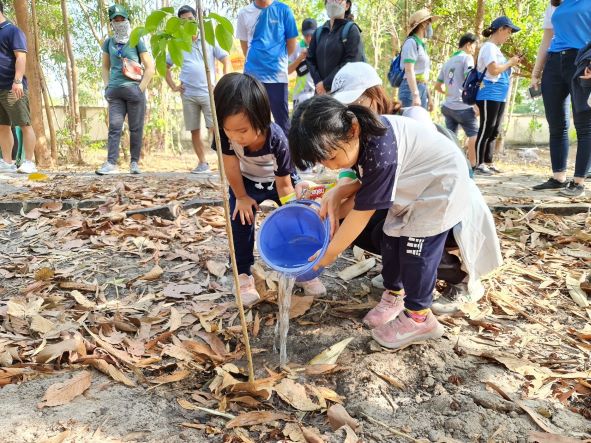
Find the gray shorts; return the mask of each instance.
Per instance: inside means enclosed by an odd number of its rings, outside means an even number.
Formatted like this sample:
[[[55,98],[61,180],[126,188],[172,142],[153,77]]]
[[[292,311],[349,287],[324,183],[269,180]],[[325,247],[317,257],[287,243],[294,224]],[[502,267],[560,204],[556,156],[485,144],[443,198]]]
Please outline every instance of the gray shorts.
[[[477,136],[479,128],[479,122],[477,118],[473,107],[467,108],[463,110],[454,110],[442,105],[441,109],[442,113],[445,118],[446,127],[457,135],[458,130],[458,126],[461,126],[467,137]]]
[[[191,131],[200,129],[201,123],[201,112],[203,114],[207,128],[211,128],[213,124],[211,109],[210,105],[209,96],[190,96],[182,95],[183,112],[185,125],[187,131]]]

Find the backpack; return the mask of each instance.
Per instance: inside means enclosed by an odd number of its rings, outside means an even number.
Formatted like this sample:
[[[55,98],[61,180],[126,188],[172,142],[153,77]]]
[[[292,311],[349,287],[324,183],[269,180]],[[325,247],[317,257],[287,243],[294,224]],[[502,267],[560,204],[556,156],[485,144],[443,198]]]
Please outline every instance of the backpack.
[[[470,70],[463,83],[462,100],[465,104],[470,105],[474,105],[476,101],[477,94],[487,71],[487,67],[482,74],[479,73],[476,67],[475,67]]]
[[[351,21],[347,21],[347,23],[342,27],[341,34],[341,43],[345,46],[348,39],[348,35],[353,25],[357,26],[361,33],[361,30],[355,22]],[[323,27],[323,26],[316,28],[315,34],[315,38],[316,46],[318,46]],[[364,47],[360,40],[361,50],[361,62],[366,62],[366,58],[365,54]]]
[[[388,80],[391,86],[396,88],[400,87],[404,77],[405,71],[404,73],[404,68],[401,61],[401,55],[402,51],[392,60],[387,76]],[[404,42],[402,46],[404,45],[408,39],[408,37]]]

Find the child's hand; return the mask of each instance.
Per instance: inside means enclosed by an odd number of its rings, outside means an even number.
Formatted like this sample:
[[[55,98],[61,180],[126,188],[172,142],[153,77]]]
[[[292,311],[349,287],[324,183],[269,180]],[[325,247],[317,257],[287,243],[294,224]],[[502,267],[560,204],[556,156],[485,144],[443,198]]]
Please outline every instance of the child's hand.
[[[258,206],[255,200],[250,197],[248,195],[236,199],[235,209],[232,216],[232,220],[236,219],[237,214],[240,214],[240,220],[243,225],[246,225],[245,220],[250,226],[254,221],[254,217],[253,206],[255,209],[255,213],[257,209],[258,211]]]
[[[300,182],[296,184],[294,190],[295,188],[296,198],[298,199],[302,199],[307,197],[310,188],[315,185],[315,184],[309,181],[300,181]]]
[[[314,271],[318,271],[319,269],[324,268],[332,264],[336,260],[337,256],[330,253],[330,247],[325,253],[317,264],[313,268]],[[321,251],[319,249],[313,256],[308,259],[309,263],[315,261],[318,257]]]
[[[327,217],[329,218],[331,231],[330,232],[330,236],[331,238],[339,227],[339,216],[342,198],[339,194],[337,188],[334,188],[327,191],[323,197],[319,214],[323,220]]]

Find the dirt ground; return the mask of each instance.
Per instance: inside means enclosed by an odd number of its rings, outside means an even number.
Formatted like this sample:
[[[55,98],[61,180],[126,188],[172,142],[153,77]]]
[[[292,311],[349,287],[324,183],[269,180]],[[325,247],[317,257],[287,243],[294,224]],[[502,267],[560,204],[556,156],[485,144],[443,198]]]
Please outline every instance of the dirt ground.
[[[586,213],[562,216],[513,210],[495,214],[506,264],[483,282],[488,292],[478,305],[465,305],[459,314],[438,319],[447,327],[442,340],[393,352],[380,348],[360,322],[364,313],[379,300],[380,291],[371,287],[370,279],[379,273],[380,262],[366,274],[345,283],[337,272],[357,262],[350,250],[321,277],[329,291],[325,297],[311,301],[298,294],[288,339],[289,367],[280,369],[273,348],[276,309],[273,272],[263,271],[264,302],[247,311],[256,378],[272,380],[268,398],[244,386],[246,366],[237,310],[230,293],[231,272],[218,266],[228,260],[221,208],[196,207],[182,212],[174,221],[151,216],[124,216],[127,210],[201,198],[217,198],[216,185],[180,175],[147,175],[137,179],[51,176],[45,183],[2,177],[2,189],[13,189],[12,198],[83,199],[93,196],[107,200],[98,208],[70,209],[50,205],[20,216],[0,211],[0,442],[141,442],[358,441],[341,430],[334,432],[328,424],[326,408],[338,402],[358,421],[357,436],[363,442],[520,442],[581,441],[591,438],[591,308],[578,305],[571,295],[572,281],[578,282],[591,263],[591,217]],[[497,177],[478,180],[491,203],[568,202],[526,192],[530,183],[543,178],[544,158],[519,164],[520,152],[512,152],[503,165],[508,172]],[[89,370],[90,386],[61,405],[40,407],[49,387]],[[354,338],[335,363],[315,372],[306,363],[323,351],[346,338]],[[212,410],[239,417],[250,410],[288,415],[253,424],[227,428],[229,417],[213,415]],[[279,394],[278,380],[291,380],[307,392],[289,400]],[[83,346],[48,353],[48,347],[70,340]],[[303,439],[295,424],[314,431],[322,440]],[[102,371],[91,364],[94,359],[103,362]],[[301,406],[311,400],[313,407]]]

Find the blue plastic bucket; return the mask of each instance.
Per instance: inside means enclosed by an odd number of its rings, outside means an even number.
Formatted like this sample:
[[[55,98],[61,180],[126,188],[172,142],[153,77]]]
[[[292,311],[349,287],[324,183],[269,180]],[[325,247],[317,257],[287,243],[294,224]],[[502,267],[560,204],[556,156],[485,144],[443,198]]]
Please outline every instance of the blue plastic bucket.
[[[260,255],[267,265],[277,271],[295,277],[297,281],[309,281],[318,276],[323,270],[314,271],[313,268],[324,254],[330,241],[330,224],[328,218],[323,221],[315,210],[309,206],[321,206],[316,202],[305,200],[296,200],[275,210],[265,219],[260,228],[257,240],[257,244]],[[309,263],[309,258],[319,251],[321,251],[317,259]]]

